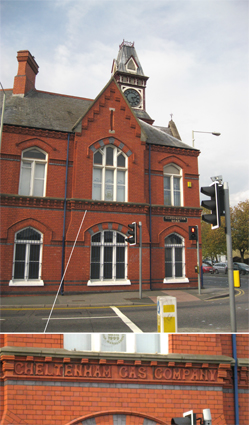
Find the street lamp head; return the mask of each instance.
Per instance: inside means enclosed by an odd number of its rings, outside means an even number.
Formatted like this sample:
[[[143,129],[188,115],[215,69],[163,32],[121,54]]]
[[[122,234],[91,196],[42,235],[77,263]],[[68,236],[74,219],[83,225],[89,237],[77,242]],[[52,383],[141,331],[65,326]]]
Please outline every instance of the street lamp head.
[[[195,141],[194,137],[194,133],[202,133],[211,134],[216,136],[220,136],[222,134],[217,132],[212,132],[200,131],[192,130],[192,145],[194,148],[194,139]]]

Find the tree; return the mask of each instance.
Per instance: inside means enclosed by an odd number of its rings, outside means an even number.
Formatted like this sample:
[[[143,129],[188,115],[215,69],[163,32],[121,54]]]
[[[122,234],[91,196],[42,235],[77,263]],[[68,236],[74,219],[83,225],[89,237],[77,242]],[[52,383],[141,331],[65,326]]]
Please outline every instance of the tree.
[[[221,227],[217,229],[212,230],[211,225],[203,221],[202,221],[201,225],[202,245],[202,255],[204,258],[207,257],[212,259],[218,261],[218,255],[226,254],[226,242],[225,229],[224,231],[225,226],[225,222],[224,217],[221,217]],[[211,212],[203,207],[203,209],[202,214],[207,214]]]
[[[232,240],[233,250],[239,250],[241,257],[241,261],[244,262],[244,257],[245,253],[249,251],[249,229],[248,225],[249,221],[249,200],[239,203],[238,205],[231,209],[230,213],[231,215],[231,226]]]

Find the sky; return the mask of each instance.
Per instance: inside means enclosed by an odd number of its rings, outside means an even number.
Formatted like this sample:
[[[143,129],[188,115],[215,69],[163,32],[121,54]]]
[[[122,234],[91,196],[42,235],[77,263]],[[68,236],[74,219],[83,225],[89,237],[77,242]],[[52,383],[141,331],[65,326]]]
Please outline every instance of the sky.
[[[123,40],[133,42],[145,75],[149,77],[146,92],[146,110],[158,126],[167,126],[172,114],[183,142],[192,146],[192,131],[194,131],[194,147],[200,150],[199,163],[200,187],[211,185],[212,176],[222,176],[224,182],[229,183],[230,205],[234,206],[249,198],[249,0],[73,0],[0,0],[0,17],[1,21],[0,44],[0,81],[4,88],[12,88],[18,66],[16,56],[18,50],[29,50],[39,65],[39,72],[36,78],[36,89],[93,99],[98,95],[110,79],[113,60],[117,58],[119,47]],[[213,136],[211,132],[219,132],[221,136]]]

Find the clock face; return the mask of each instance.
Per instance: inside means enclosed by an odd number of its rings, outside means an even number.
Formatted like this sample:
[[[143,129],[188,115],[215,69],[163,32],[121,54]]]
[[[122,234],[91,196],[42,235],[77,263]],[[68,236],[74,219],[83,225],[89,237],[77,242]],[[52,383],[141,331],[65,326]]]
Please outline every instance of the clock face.
[[[135,107],[139,105],[141,100],[141,96],[140,95],[136,90],[132,89],[129,89],[125,90],[124,94],[126,98],[132,107]]]

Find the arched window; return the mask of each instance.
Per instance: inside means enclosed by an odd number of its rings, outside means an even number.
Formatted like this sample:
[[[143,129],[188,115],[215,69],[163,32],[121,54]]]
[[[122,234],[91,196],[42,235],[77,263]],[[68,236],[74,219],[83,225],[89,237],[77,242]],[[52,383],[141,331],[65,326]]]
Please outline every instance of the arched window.
[[[168,354],[168,333],[135,333],[131,332],[124,334],[100,334],[96,333],[88,334],[76,334],[68,333],[64,334],[64,349],[71,350],[101,352],[116,352],[156,354]]]
[[[131,284],[127,279],[127,244],[125,241],[125,236],[116,231],[107,230],[94,234],[91,239],[91,274],[89,284],[113,284]]]
[[[19,282],[24,283],[36,283],[44,284],[41,281],[41,267],[43,235],[35,229],[28,227],[16,233],[15,238],[14,254],[13,265],[13,271],[12,280],[10,284],[14,284]]]
[[[19,193],[20,195],[29,196],[38,196],[42,197],[45,196],[46,168],[47,170],[47,154],[37,147],[32,148],[22,152],[21,168],[20,172]]]
[[[119,149],[117,147],[108,145],[100,149],[94,153],[93,162],[93,179],[92,198],[95,200],[100,200],[124,202],[127,200],[127,156]]]
[[[179,167],[174,164],[170,164],[164,167],[164,205],[169,206],[181,206],[182,204],[182,171]]]
[[[185,250],[184,239],[180,235],[176,234],[172,234],[165,238],[165,282],[173,280],[181,279],[185,278]]]

